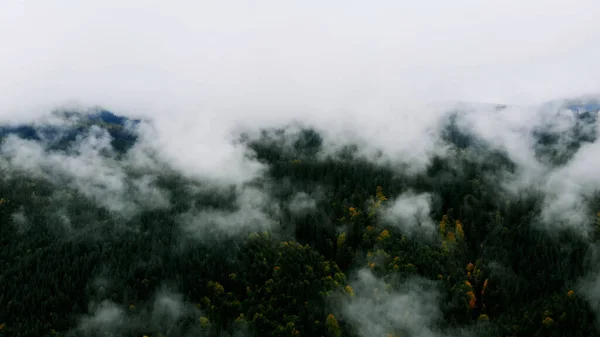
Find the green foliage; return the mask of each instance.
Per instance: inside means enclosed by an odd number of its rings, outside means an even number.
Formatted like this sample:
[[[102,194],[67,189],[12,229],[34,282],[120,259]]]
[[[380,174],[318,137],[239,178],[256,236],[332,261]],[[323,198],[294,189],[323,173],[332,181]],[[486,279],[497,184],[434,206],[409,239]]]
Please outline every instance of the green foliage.
[[[316,156],[323,143],[315,131],[304,130],[288,149],[275,132],[247,144],[269,169],[265,177],[277,187],[272,198],[283,205],[299,192],[321,194],[315,208],[295,213],[282,206],[277,226],[267,233],[246,231],[236,237],[220,237],[219,241],[190,239],[183,234],[177,217],[192,208],[228,211],[233,210],[236,190],[214,191],[169,171],[158,177],[159,185],[172,193],[172,207],[166,210],[147,210],[129,219],[109,212],[74,190],[14,172],[2,176],[0,184],[0,336],[65,336],[72,333],[83,315],[90,314],[90,304],[109,300],[123,309],[128,320],[147,311],[156,296],[166,284],[174,287],[193,308],[184,312],[172,331],[152,326],[131,328],[131,335],[174,336],[189,334],[220,336],[242,331],[257,336],[357,336],[355,327],[336,310],[341,298],[352,301],[361,295],[349,281],[356,269],[367,268],[393,288],[416,276],[435,281],[442,295],[440,328],[474,328],[480,336],[585,336],[597,334],[595,314],[579,293],[571,290],[589,267],[587,260],[590,244],[568,230],[551,236],[532,225],[544,199],[532,192],[515,201],[504,194],[493,177],[515,169],[506,155],[473,145],[474,138],[451,129],[446,136],[455,143],[451,157],[434,159],[426,172],[413,176],[361,160],[350,147],[335,157]],[[407,190],[438,193],[430,215],[439,225],[431,236],[411,235],[386,222],[381,215],[395,198]]]

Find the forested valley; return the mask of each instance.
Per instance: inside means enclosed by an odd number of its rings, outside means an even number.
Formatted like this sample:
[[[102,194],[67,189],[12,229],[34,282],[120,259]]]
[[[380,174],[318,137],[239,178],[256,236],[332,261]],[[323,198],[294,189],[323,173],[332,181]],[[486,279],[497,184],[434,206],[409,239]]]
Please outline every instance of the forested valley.
[[[158,158],[139,131],[146,121],[132,120],[104,111],[93,114],[75,112],[56,114],[57,124],[34,123],[1,127],[0,197],[0,336],[125,336],[129,337],[228,336],[428,337],[447,336],[598,336],[600,219],[599,177],[582,180],[554,179],[578,190],[554,189],[524,182],[524,169],[507,147],[497,146],[469,128],[458,113],[444,115],[439,134],[440,151],[431,155],[423,169],[414,170],[410,162],[390,163],[382,153],[365,155],[361,144],[346,143],[330,149],[322,129],[292,124],[238,135],[235,146],[244,149],[245,159],[264,169],[246,182],[217,182],[189,174]],[[554,128],[552,117],[531,129],[532,159],[549,174],[564,171],[572,165],[600,153],[596,151],[597,109],[563,112],[568,127]]]

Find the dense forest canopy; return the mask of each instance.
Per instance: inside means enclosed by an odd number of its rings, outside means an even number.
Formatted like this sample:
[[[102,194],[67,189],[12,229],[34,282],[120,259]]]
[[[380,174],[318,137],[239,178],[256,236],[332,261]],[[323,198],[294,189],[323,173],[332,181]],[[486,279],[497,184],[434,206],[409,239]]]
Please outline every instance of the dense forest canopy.
[[[553,102],[534,108],[487,105],[462,105],[439,114],[411,144],[410,137],[371,139],[328,125],[297,122],[240,131],[229,143],[232,159],[216,169],[220,174],[205,174],[210,162],[192,170],[165,153],[156,133],[161,127],[151,120],[129,119],[105,110],[52,112],[47,119],[0,127],[0,336],[319,336],[394,337],[489,336],[591,336],[600,333],[599,311],[600,185],[595,163],[600,152],[598,102],[590,99]],[[183,156],[194,151],[195,143],[171,152]]]

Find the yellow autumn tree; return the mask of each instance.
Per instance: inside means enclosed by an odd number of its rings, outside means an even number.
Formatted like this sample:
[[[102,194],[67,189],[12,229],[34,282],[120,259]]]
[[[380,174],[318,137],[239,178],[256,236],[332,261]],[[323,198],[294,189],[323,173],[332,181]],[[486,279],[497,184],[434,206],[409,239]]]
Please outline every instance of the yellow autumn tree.
[[[388,230],[383,230],[380,234],[377,240],[381,241],[390,237],[390,234]]]
[[[485,280],[482,287],[481,293],[482,297],[485,293],[486,289],[487,289],[489,280],[487,279],[485,279]]]
[[[207,328],[209,326],[210,322],[208,318],[206,317],[200,317],[199,320],[199,322],[202,328]]]
[[[359,215],[359,211],[354,207],[349,207],[349,212],[351,217],[353,217],[353,218],[358,216]]]
[[[356,296],[355,295],[353,288],[349,285],[348,284],[345,288],[346,292],[352,297]]]
[[[549,327],[553,325],[554,321],[551,317],[545,317],[543,321],[542,322],[545,327]]]
[[[339,337],[341,336],[341,332],[340,328],[339,323],[333,314],[329,314],[326,319],[326,325],[328,330],[331,334],[331,335],[335,337]]]
[[[343,232],[339,234],[337,240],[337,246],[339,247],[343,246],[346,241],[346,234],[347,233]]]
[[[469,301],[468,304],[470,309],[474,309],[476,305],[476,298],[474,292],[471,290],[467,292],[467,297]]]
[[[450,247],[452,247],[456,242],[456,238],[454,232],[447,232],[446,236],[445,237],[442,242],[442,247],[444,252],[449,252]]]
[[[456,220],[456,234],[457,234],[459,239],[464,240],[465,237],[462,224],[459,220]]]
[[[444,215],[442,218],[441,222],[440,220],[439,231],[441,236],[444,237],[446,229],[447,221],[447,215]]]
[[[218,296],[224,293],[224,287],[218,282],[209,281],[207,284],[208,289],[212,292],[214,296]]]
[[[382,202],[388,200],[386,196],[383,193],[382,188],[381,186],[377,186],[376,191],[377,200],[380,202]]]
[[[453,243],[456,242],[456,238],[454,233],[452,232],[448,232],[446,236],[446,240],[449,242]]]

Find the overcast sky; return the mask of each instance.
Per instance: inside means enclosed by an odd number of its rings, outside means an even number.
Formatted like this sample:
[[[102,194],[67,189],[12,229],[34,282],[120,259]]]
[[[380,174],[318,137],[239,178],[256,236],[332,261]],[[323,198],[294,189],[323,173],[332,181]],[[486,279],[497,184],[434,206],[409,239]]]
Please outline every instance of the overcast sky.
[[[0,113],[4,115],[71,100],[87,104],[98,104],[132,112],[156,113],[194,111],[205,109],[252,110],[352,109],[378,102],[400,104],[404,100],[463,100],[524,103],[600,91],[600,2],[592,0],[531,0],[375,1],[226,1],[130,1],[5,0],[0,2],[0,91]]]

